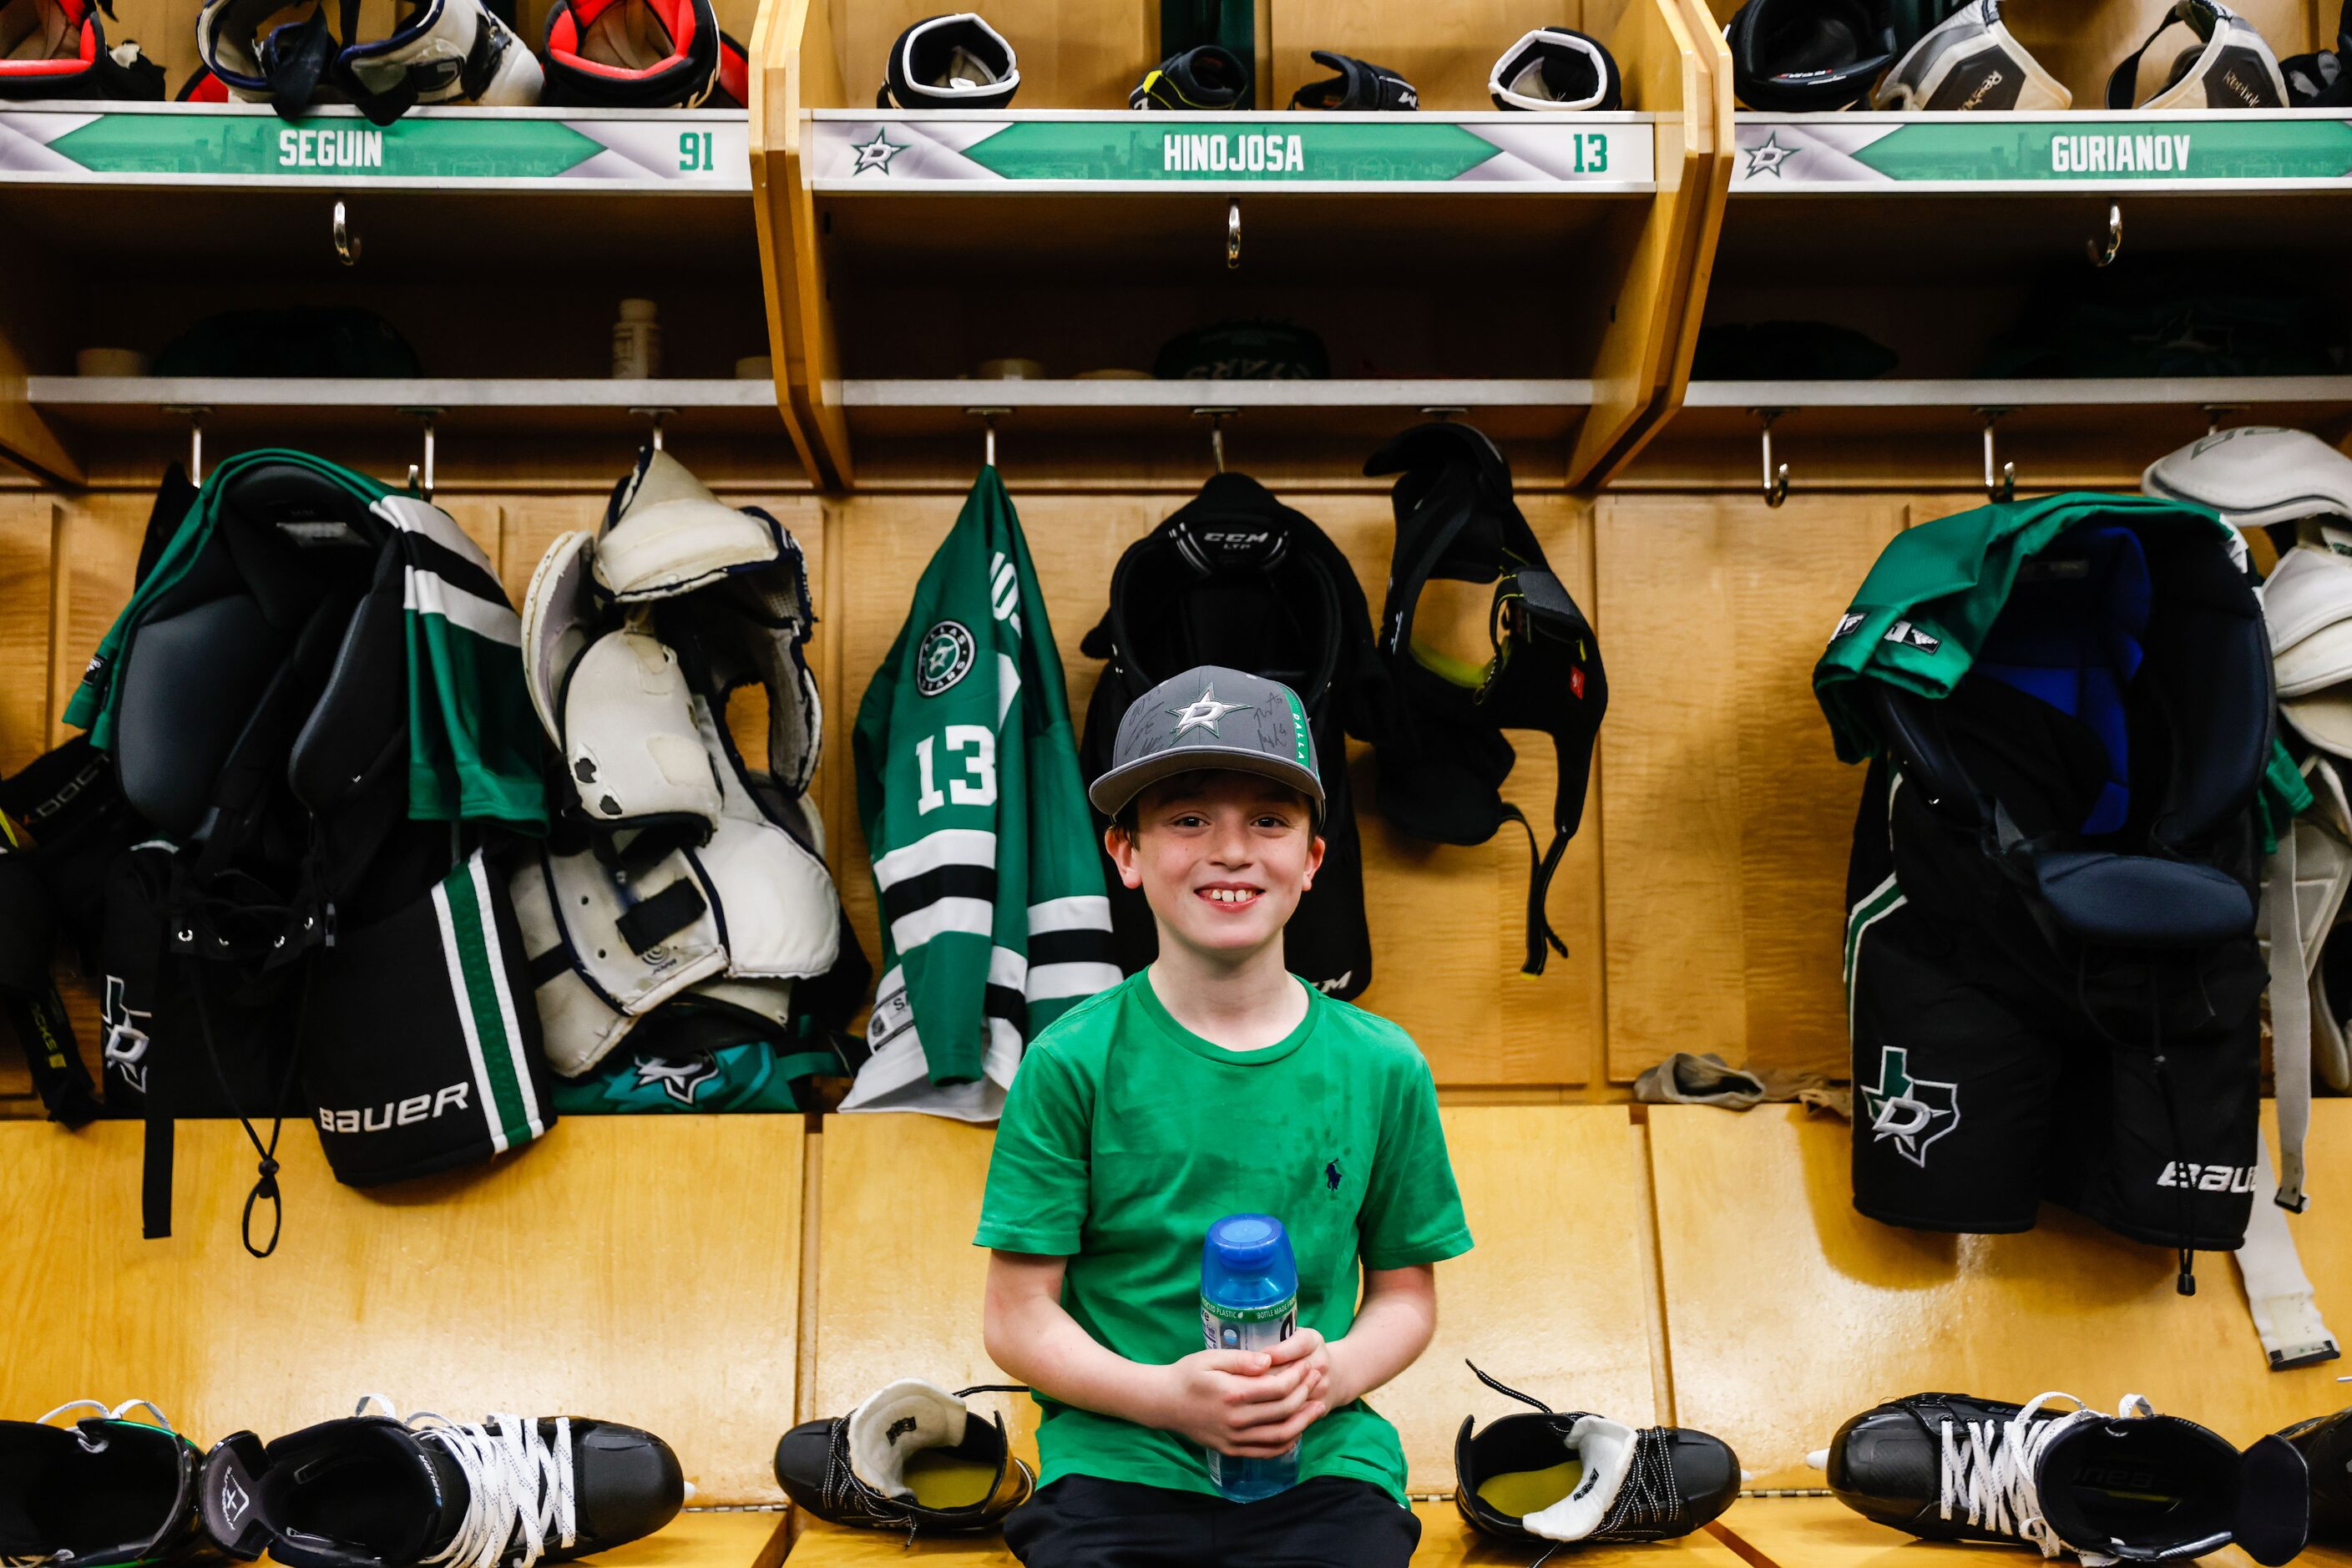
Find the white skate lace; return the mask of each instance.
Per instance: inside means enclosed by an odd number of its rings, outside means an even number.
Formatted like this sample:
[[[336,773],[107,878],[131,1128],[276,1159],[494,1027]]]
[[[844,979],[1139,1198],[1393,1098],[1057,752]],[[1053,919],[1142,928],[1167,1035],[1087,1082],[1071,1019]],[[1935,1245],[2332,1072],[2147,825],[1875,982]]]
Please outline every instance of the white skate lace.
[[[2112,1556],[2084,1550],[2061,1539],[2044,1517],[2035,1477],[2041,1457],[2060,1435],[2080,1425],[2109,1419],[2072,1394],[2049,1391],[2026,1403],[2009,1421],[1941,1422],[1941,1519],[1953,1520],[1956,1505],[1965,1510],[1965,1522],[1971,1527],[2006,1534],[2034,1544],[2047,1559],[2071,1551],[2089,1568],[2104,1568],[2116,1560]],[[2153,1415],[2153,1407],[2143,1395],[2130,1394],[2120,1403],[2116,1416],[2127,1419]],[[2038,1416],[2046,1402],[2064,1399],[2078,1407],[2062,1415]]]
[[[99,1399],[87,1397],[66,1402],[40,1416],[36,1424],[47,1426],[68,1412],[86,1409],[100,1419],[122,1419],[130,1410],[143,1409],[153,1418],[152,1424],[167,1432],[173,1430],[168,1418],[154,1403],[144,1399],[131,1399],[110,1408]],[[40,1568],[74,1562],[76,1553],[68,1549],[52,1553],[29,1555],[0,1555],[0,1568]],[[76,1428],[76,1440],[87,1452],[102,1453],[110,1446],[104,1438],[96,1439]]]
[[[373,1405],[453,1457],[467,1481],[470,1500],[449,1545],[425,1562],[459,1568],[530,1568],[549,1548],[570,1549],[576,1542],[577,1521],[568,1417],[551,1418],[551,1438],[542,1438],[538,1419],[494,1413],[478,1424],[454,1422],[428,1411],[404,1416],[383,1395],[370,1394],[361,1401],[354,1414],[366,1415]]]

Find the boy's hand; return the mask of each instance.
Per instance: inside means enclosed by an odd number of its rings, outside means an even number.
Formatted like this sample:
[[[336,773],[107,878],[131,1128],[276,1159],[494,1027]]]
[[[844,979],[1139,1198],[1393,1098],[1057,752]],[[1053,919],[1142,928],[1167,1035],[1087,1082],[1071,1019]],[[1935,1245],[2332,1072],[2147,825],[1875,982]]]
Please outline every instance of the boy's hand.
[[[1305,1368],[1309,1398],[1322,1402],[1328,1409],[1332,1402],[1328,1395],[1328,1383],[1331,1368],[1330,1350],[1323,1336],[1312,1328],[1301,1328],[1270,1350],[1273,1371],[1293,1366]]]
[[[1164,1406],[1154,1425],[1229,1457],[1257,1458],[1276,1457],[1286,1451],[1303,1430],[1327,1412],[1319,1394],[1328,1363],[1320,1359],[1321,1339],[1311,1331],[1303,1331],[1272,1352],[1203,1349],[1168,1365]],[[1278,1364],[1275,1357],[1310,1336],[1317,1358],[1294,1351],[1289,1361]]]

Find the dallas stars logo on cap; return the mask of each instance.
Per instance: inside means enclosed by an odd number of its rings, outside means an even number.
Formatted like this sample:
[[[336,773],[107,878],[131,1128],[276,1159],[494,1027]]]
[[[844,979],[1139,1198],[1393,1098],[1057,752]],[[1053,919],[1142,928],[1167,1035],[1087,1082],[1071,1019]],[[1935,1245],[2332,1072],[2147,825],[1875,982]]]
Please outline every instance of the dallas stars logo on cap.
[[[1957,1084],[1913,1079],[1907,1071],[1908,1049],[1888,1047],[1883,1048],[1878,1085],[1856,1085],[1869,1114],[1874,1142],[1893,1141],[1901,1155],[1924,1170],[1927,1148],[1956,1127],[1961,1116],[1957,1106]]]
[[[1231,712],[1250,710],[1250,705],[1224,703],[1215,700],[1212,684],[1204,687],[1202,696],[1186,707],[1166,710],[1178,720],[1173,734],[1178,738],[1194,728],[1205,728],[1213,734],[1220,734],[1219,721]]]

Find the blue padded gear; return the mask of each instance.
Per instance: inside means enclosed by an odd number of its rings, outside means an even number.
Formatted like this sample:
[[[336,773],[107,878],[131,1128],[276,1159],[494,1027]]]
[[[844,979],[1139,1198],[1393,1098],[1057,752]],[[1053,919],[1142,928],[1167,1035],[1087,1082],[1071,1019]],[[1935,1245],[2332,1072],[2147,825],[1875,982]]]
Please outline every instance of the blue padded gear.
[[[2123,826],[2130,807],[2127,689],[2141,664],[2150,610],[2150,578],[2146,554],[2135,531],[2119,526],[2085,524],[2063,533],[2021,568],[2009,598],[1980,649],[1974,668],[2083,722],[2098,740],[2108,759],[2108,776],[2078,830],[2086,836],[2111,833]]]

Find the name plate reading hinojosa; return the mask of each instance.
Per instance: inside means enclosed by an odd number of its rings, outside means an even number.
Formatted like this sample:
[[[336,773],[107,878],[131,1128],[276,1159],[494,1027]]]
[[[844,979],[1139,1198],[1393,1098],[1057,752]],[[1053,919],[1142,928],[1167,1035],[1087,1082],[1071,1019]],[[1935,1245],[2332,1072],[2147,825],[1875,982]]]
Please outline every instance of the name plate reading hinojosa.
[[[1654,127],[1637,115],[1327,115],[1321,114],[1177,115],[1157,113],[912,115],[825,111],[812,118],[805,158],[806,177],[814,190],[845,194],[918,189],[979,191],[993,186],[1082,191],[1147,191],[1190,185],[1321,191],[1439,187],[1465,191],[1648,191],[1654,183]]]

